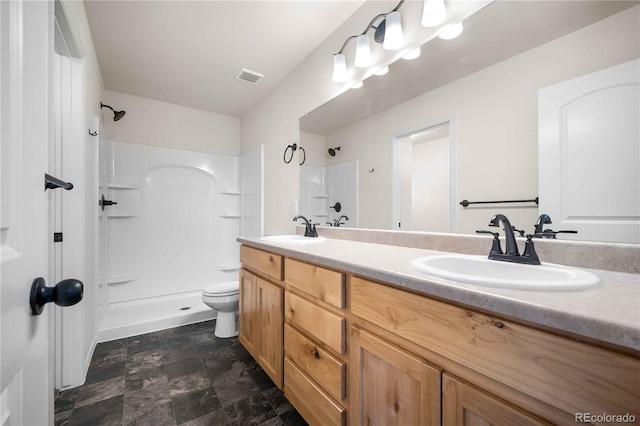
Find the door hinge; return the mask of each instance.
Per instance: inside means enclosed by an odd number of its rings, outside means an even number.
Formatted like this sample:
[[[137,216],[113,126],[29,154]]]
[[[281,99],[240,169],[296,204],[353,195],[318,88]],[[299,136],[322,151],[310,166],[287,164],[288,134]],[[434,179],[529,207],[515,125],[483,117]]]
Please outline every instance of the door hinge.
[[[53,241],[56,242],[62,242],[63,240],[63,233],[61,232],[55,232],[53,236]]]

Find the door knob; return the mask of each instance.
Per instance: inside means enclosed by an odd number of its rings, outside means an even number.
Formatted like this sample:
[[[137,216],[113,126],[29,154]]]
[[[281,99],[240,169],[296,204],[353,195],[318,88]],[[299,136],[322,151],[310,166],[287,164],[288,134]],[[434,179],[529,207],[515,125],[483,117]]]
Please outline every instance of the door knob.
[[[60,306],[69,306],[74,305],[82,300],[83,296],[83,283],[76,279],[66,279],[61,281],[52,287],[47,287],[44,278],[39,277],[34,280],[31,287],[30,298],[30,304],[33,315],[40,315],[46,303],[53,302]]]
[[[107,200],[103,194],[101,198],[99,201],[99,207],[100,205],[103,212],[105,208],[105,206],[107,206],[116,205],[118,203],[111,200]]]

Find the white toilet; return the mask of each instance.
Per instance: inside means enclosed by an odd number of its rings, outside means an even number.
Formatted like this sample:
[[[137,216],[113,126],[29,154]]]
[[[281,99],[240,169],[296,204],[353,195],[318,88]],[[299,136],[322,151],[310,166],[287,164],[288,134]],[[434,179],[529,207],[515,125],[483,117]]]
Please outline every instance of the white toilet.
[[[239,280],[213,284],[205,288],[202,293],[202,301],[211,308],[217,311],[217,317],[214,335],[220,338],[226,338],[238,336],[237,316],[239,307]]]

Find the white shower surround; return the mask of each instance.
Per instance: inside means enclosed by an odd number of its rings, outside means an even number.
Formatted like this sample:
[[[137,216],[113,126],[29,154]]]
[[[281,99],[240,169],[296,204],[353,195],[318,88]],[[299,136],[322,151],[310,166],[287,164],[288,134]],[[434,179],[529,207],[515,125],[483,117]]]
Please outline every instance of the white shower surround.
[[[108,221],[107,242],[107,295],[108,305],[107,314],[98,331],[99,342],[214,318],[216,314],[200,300],[200,290],[211,284],[238,279],[239,249],[236,239],[240,234],[241,204],[240,157],[221,155],[110,141],[106,141],[108,182],[105,197],[119,203],[107,208],[102,219]]]

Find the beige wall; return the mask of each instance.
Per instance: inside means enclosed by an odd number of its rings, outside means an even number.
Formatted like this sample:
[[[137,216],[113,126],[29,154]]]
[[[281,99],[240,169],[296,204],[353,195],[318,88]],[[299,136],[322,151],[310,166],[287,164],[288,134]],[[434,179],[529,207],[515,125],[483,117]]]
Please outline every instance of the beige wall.
[[[389,196],[389,144],[391,134],[424,123],[448,117],[455,117],[456,169],[456,199],[486,199],[533,198],[537,196],[537,91],[541,88],[637,58],[640,51],[637,20],[640,7],[635,7],[569,35],[449,84],[412,100],[402,105],[341,130],[326,139],[326,146],[342,146],[340,162],[360,158],[360,227],[388,228],[390,215]],[[295,168],[286,168],[278,158],[287,141],[295,140],[297,118],[322,103],[331,95],[329,53],[326,45],[336,46],[333,35],[307,58],[281,86],[243,120],[243,150],[262,140],[267,145],[266,172],[265,230],[269,233],[289,231],[288,222],[283,220],[282,206],[287,206],[297,193],[297,177]],[[465,209],[457,205],[457,231],[466,233],[485,228],[494,209]],[[530,229],[539,213],[536,208],[515,208],[504,210],[518,227]],[[314,85],[323,89],[311,94],[303,90],[302,85]],[[302,102],[296,91],[307,94]],[[370,168],[375,168],[375,173],[367,173]],[[366,145],[358,144],[365,139]]]
[[[240,155],[240,119],[238,118],[154,100],[112,91],[105,91],[103,102],[111,106],[116,110],[126,110],[126,115],[120,120],[114,123],[112,111],[106,108],[102,109],[102,117],[108,139],[117,141],[220,154],[231,155]]]

